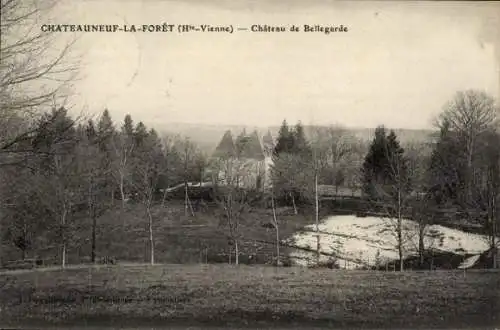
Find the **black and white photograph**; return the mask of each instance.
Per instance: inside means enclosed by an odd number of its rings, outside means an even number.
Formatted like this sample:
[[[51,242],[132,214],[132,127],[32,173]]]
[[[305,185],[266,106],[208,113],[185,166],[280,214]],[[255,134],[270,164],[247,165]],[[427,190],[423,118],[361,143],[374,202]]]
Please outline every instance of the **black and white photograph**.
[[[187,0],[0,0],[0,329],[180,330],[201,329],[500,329],[500,1],[479,1]]]

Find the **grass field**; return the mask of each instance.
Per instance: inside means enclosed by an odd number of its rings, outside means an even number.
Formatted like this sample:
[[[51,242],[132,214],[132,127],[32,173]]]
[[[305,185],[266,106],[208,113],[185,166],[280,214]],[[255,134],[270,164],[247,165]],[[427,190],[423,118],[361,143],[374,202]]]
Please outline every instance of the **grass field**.
[[[256,327],[262,328],[274,326],[308,328],[323,326],[333,327],[390,328],[463,328],[492,326],[500,323],[500,273],[472,271],[466,273],[458,271],[413,272],[403,273],[332,270],[297,268],[276,268],[260,266],[199,265],[117,265],[68,268],[64,270],[48,270],[5,272],[0,274],[0,326],[25,326],[48,327],[60,326],[127,327],[161,327],[166,329],[173,326]]]

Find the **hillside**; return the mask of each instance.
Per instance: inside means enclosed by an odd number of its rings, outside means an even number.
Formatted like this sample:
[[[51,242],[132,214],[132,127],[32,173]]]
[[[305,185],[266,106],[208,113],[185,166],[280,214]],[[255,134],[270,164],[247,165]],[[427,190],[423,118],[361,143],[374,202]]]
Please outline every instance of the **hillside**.
[[[201,203],[193,200],[194,215],[186,214],[182,200],[168,200],[165,206],[155,205],[152,210],[155,246],[155,261],[159,263],[223,263],[234,262],[234,249],[230,245],[229,234],[219,208],[213,203]],[[393,233],[387,231],[387,221],[373,217],[358,217],[341,212],[338,208],[321,208],[320,241],[323,261],[330,259],[329,255],[335,252],[339,268],[357,268],[390,263],[397,259],[396,245]],[[150,254],[148,224],[144,209],[140,204],[129,203],[123,211],[118,205],[97,220],[97,259],[108,257],[120,262],[148,262]],[[282,245],[280,253],[287,263],[306,265],[314,261],[316,242],[313,209],[299,208],[300,214],[295,215],[291,208],[278,208],[277,215]],[[256,206],[248,213],[244,214],[239,224],[240,240],[240,264],[269,264],[274,262],[276,255],[276,233],[272,223],[272,210]],[[425,240],[425,247],[439,253],[449,253],[452,258],[458,255],[460,264],[467,257],[480,253],[488,249],[486,237],[438,225],[429,226]],[[68,264],[88,263],[91,252],[91,224],[89,219],[83,219],[78,225],[78,236],[74,236],[68,245]],[[45,236],[39,238],[44,247],[28,253],[28,257],[37,256],[45,260],[46,265],[59,264],[59,245],[50,243]],[[417,255],[418,238],[416,234],[416,224],[410,220],[405,220],[405,232],[408,237],[405,247],[407,257]],[[6,261],[20,259],[21,253],[11,245],[3,245],[2,250]],[[436,266],[435,254],[430,258]],[[230,248],[232,256],[229,262]]]
[[[221,211],[216,205],[193,201],[194,216],[185,214],[183,201],[169,200],[165,206],[155,205],[152,210],[155,246],[155,260],[159,263],[227,263],[229,259],[229,236],[226,223],[222,222]],[[118,205],[99,218],[97,224],[97,258],[109,257],[121,262],[148,262],[150,253],[148,223],[142,204],[129,203],[123,211]],[[243,216],[239,225],[242,236],[240,244],[240,263],[272,263],[275,256],[275,232],[271,224],[272,218],[272,210],[255,207],[252,211]],[[72,237],[68,244],[67,259],[69,265],[89,262],[91,253],[91,219],[84,218],[78,224],[78,235]],[[312,215],[295,215],[287,208],[278,209],[281,238],[290,237],[306,225],[312,223]],[[60,264],[59,245],[44,236],[38,238],[39,246],[44,246],[34,251],[28,252],[28,257],[37,256],[45,260],[46,264]],[[4,261],[21,259],[21,251],[6,243],[2,248]],[[231,250],[232,258],[234,263],[234,249]],[[286,254],[287,250],[283,248],[280,253]]]

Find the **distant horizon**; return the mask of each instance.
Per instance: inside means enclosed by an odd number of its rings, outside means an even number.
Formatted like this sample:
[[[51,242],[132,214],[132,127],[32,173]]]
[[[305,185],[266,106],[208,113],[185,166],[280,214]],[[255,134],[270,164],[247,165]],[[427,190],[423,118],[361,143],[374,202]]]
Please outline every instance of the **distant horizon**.
[[[198,126],[219,128],[226,127],[232,127],[259,128],[263,129],[270,128],[279,128],[282,124],[282,120],[279,124],[265,125],[264,124],[258,125],[248,124],[226,123],[211,123],[193,122],[175,121],[163,123],[155,122],[157,126],[158,125],[165,125],[169,126],[171,125]],[[318,127],[339,127],[347,129],[354,129],[352,130],[361,129],[361,130],[368,129],[375,129],[380,126],[384,126],[386,128],[390,130],[424,131],[436,131],[436,128],[421,128],[399,127],[394,127],[382,124],[375,126],[351,126],[340,123],[335,124],[307,123],[301,121],[302,127],[311,127],[309,126]],[[293,122],[287,120],[288,126],[295,126],[299,121]]]
[[[202,149],[209,152],[213,152],[222,139],[227,129],[232,133],[233,138],[241,133],[244,128],[249,135],[256,129],[260,142],[269,130],[273,139],[277,138],[280,125],[259,125],[216,124],[194,123],[190,122],[186,123],[178,122],[161,123],[157,122],[153,123],[144,122],[148,127],[153,128],[163,136],[173,136],[186,137],[197,144]],[[397,135],[400,142],[404,144],[407,143],[429,141],[437,130],[426,129],[400,128],[389,127],[386,125],[387,130],[394,130]],[[341,126],[349,134],[355,137],[361,141],[368,141],[372,140],[376,127],[355,127]],[[316,127],[329,127],[329,125],[313,125]],[[307,134],[309,125],[304,125]],[[292,127],[295,123],[289,123]]]

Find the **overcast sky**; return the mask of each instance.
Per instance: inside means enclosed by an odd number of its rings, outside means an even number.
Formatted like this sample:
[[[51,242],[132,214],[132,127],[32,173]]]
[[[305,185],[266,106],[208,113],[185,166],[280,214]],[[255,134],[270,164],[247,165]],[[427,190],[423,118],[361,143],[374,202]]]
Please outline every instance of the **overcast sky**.
[[[348,33],[265,33],[237,32],[233,34],[217,33],[85,33],[77,44],[83,55],[82,79],[74,85],[78,97],[72,100],[76,109],[86,107],[88,112],[101,112],[106,106],[117,120],[127,113],[147,123],[183,122],[216,124],[279,125],[283,118],[293,122],[329,124],[338,123],[349,126],[372,127],[382,123],[389,127],[412,128],[427,128],[444,103],[458,90],[473,88],[484,90],[496,97],[500,97],[500,3],[404,2],[373,2],[351,3],[325,1],[289,2],[285,5],[274,1],[212,1],[208,4],[201,1],[68,1],[62,2],[58,11],[58,18],[50,23],[75,24],[203,24],[249,27],[253,24],[266,24],[274,26],[297,24],[344,25],[348,27]]]

